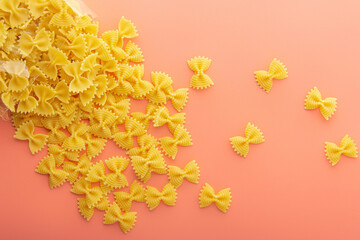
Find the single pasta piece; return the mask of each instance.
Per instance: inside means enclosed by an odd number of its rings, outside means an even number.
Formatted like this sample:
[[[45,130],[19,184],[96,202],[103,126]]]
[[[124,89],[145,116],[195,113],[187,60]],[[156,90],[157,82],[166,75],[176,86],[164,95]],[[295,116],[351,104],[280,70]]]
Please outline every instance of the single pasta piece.
[[[320,111],[323,117],[327,120],[335,113],[337,105],[337,98],[331,97],[327,97],[329,98],[322,99],[322,96],[319,90],[315,87],[309,91],[305,99],[305,109],[310,110],[314,109],[319,108]]]
[[[174,186],[170,183],[167,183],[163,188],[161,192],[155,188],[151,186],[147,186],[145,194],[145,197],[146,203],[150,210],[152,210],[156,208],[160,203],[162,200],[166,205],[173,206],[174,206],[176,202],[177,196],[176,190]]]
[[[176,166],[172,166],[170,165],[168,166],[169,170],[168,176],[169,180],[170,183],[174,185],[175,188],[177,188],[182,184],[184,179],[186,179],[190,182],[194,183],[198,183],[200,172],[199,168],[195,160],[194,160],[190,162],[182,169]]]
[[[236,153],[244,157],[246,157],[249,151],[249,144],[258,144],[264,142],[264,138],[262,133],[260,129],[255,126],[254,124],[248,123],[245,130],[245,137],[238,136],[230,138],[230,141],[233,148]]]
[[[336,165],[339,161],[342,154],[348,157],[357,158],[357,147],[355,142],[347,135],[345,135],[341,141],[339,146],[338,146],[334,143],[329,142],[325,142],[325,150],[326,156],[332,166]]]
[[[268,93],[271,89],[273,84],[273,79],[280,79],[278,80],[284,79],[288,77],[287,69],[284,64],[275,58],[271,63],[269,69],[269,71],[266,71],[262,70],[254,72],[256,80],[259,86],[263,89]]]
[[[162,148],[166,155],[172,158],[174,160],[176,156],[178,151],[178,146],[191,146],[192,144],[191,136],[190,135],[185,128],[180,125],[178,125],[175,129],[173,133],[173,137],[164,137],[159,139]]]
[[[128,212],[122,213],[119,206],[114,201],[113,203],[107,210],[104,216],[104,224],[110,224],[119,223],[121,230],[125,233],[129,232],[133,227],[135,225],[136,219],[136,212]]]
[[[136,180],[131,184],[130,188],[129,193],[125,192],[115,192],[114,194],[116,202],[122,211],[128,212],[131,208],[132,204],[133,201],[140,202],[145,202],[145,190],[143,186],[137,181]]]
[[[50,188],[54,188],[59,186],[63,184],[67,178],[69,174],[65,171],[61,169],[57,169],[55,165],[55,161],[54,156],[50,155],[43,158],[43,159],[39,164],[35,171],[41,174],[45,174],[49,175],[49,184]]]
[[[194,74],[191,79],[190,83],[190,87],[191,87],[195,89],[201,89],[205,88],[205,89],[213,85],[214,85],[214,83],[208,75],[204,73],[209,67],[211,63],[211,59],[204,57],[195,57],[189,60],[188,61],[188,65],[190,68],[194,73]]]
[[[109,201],[107,196],[105,194],[102,198],[95,206],[91,207],[88,206],[85,198],[78,198],[78,209],[81,215],[88,221],[91,219],[94,213],[94,209],[96,208],[100,210],[105,211],[109,208]]]
[[[14,136],[14,138],[21,140],[28,140],[29,142],[29,147],[32,154],[34,154],[41,150],[45,145],[47,141],[48,136],[43,134],[34,134],[34,129],[35,131],[34,125],[32,121],[28,121],[30,122],[26,122],[19,127],[16,132]]]
[[[227,188],[220,191],[216,194],[215,193],[214,189],[207,183],[205,183],[205,184],[201,190],[200,192],[199,199],[199,203],[201,208],[206,207],[212,204],[214,202],[218,209],[225,213],[226,213],[231,203],[231,193],[230,188]]]

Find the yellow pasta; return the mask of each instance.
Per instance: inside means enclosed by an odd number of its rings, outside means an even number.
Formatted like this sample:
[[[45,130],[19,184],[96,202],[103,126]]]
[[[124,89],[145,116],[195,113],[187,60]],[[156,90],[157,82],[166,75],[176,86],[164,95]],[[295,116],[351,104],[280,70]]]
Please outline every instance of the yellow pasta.
[[[48,144],[48,153],[54,157],[55,158],[56,166],[61,166],[63,163],[65,159],[65,158],[73,161],[77,161],[79,160],[78,157],[79,153],[75,151],[71,151],[63,149],[62,147],[56,144]]]
[[[134,68],[133,74],[132,75],[129,79],[129,81],[131,84],[134,90],[130,94],[131,97],[135,99],[141,99],[152,90],[152,85],[150,82],[143,80],[142,79],[144,75],[144,65],[136,65]]]
[[[71,42],[66,39],[65,37],[59,36],[57,39],[57,44],[62,47],[60,48],[65,52],[66,52],[68,56],[71,54],[72,54],[78,58],[78,59],[82,59],[85,57],[86,51],[85,44],[85,40],[83,36],[81,35],[79,35]]]
[[[62,145],[64,148],[73,151],[77,151],[85,149],[86,145],[86,142],[84,138],[83,137],[88,130],[89,128],[89,126],[84,123],[80,122],[82,123],[78,123],[72,124],[67,128],[71,135],[71,136],[65,139]]]
[[[284,79],[288,77],[287,69],[284,64],[275,58],[271,63],[268,71],[260,70],[262,71],[258,71],[254,72],[256,80],[259,86],[263,89],[268,93],[271,89],[273,84],[273,79],[280,79],[278,80]]]
[[[126,233],[132,229],[136,221],[136,212],[129,212],[121,213],[121,211],[118,205],[117,205],[115,201],[107,210],[104,216],[104,224],[110,224],[119,223],[119,225],[121,229],[124,233]]]
[[[38,85],[34,87],[34,91],[39,100],[38,99],[38,104],[34,111],[36,113],[40,115],[45,116],[53,115],[56,113],[55,112],[52,105],[48,102],[55,96],[55,94],[54,90],[49,87],[41,85]]]
[[[107,167],[113,172],[108,174],[107,173],[104,183],[109,186],[113,188],[122,188],[126,186],[128,186],[128,182],[126,176],[122,173],[127,167],[129,163],[129,159],[122,157],[115,157],[105,160]]]
[[[336,165],[339,161],[341,157],[341,155],[344,155],[348,157],[357,158],[357,148],[356,144],[353,139],[352,139],[347,135],[345,135],[341,141],[339,146],[338,146],[334,143],[329,142],[325,142],[325,150],[326,156],[332,166]]]
[[[113,138],[119,147],[123,148],[128,150],[133,147],[133,137],[135,136],[139,136],[144,135],[146,131],[141,123],[133,119],[129,118],[129,119],[125,121],[125,126],[126,132],[122,132],[116,133],[113,137]]]
[[[244,137],[238,136],[230,138],[230,141],[233,148],[236,153],[244,157],[246,157],[249,151],[249,144],[258,144],[264,142],[264,138],[262,133],[261,130],[254,125],[250,123],[248,123],[245,130],[245,135]]]
[[[9,23],[10,27],[14,28],[19,26],[23,24],[28,20],[29,16],[29,11],[28,9],[21,6],[21,1],[19,0],[14,0],[10,1],[1,1],[0,4],[0,9],[5,12],[8,13],[3,15],[8,23]]]
[[[150,179],[152,172],[154,172],[158,174],[166,174],[167,172],[165,163],[163,158],[160,152],[157,148],[153,147],[149,151],[146,157],[136,156],[132,156],[131,159],[133,168],[139,180],[140,180],[145,183]]]
[[[65,171],[69,174],[67,178],[67,179],[72,185],[78,178],[79,174],[83,175],[81,176],[86,176],[91,167],[91,162],[87,155],[85,154],[83,154],[79,159],[77,163],[72,163],[74,162],[67,161],[63,163],[63,170]]]
[[[40,29],[36,34],[34,38],[26,32],[22,33],[19,39],[19,46],[23,56],[27,56],[31,54],[32,53],[34,48],[36,48],[40,50],[41,51],[47,51],[50,46],[51,42],[50,35],[45,29]]]
[[[327,120],[335,113],[337,105],[337,99],[332,97],[330,97],[323,99],[322,98],[320,91],[315,87],[309,91],[306,97],[305,102],[305,109],[310,109],[310,110],[314,109],[319,108],[320,111],[323,117]]]
[[[81,62],[73,62],[64,66],[63,69],[68,76],[72,78],[72,80],[69,85],[69,88],[70,92],[78,93],[82,92],[90,87],[92,83],[91,80],[88,79],[82,76],[83,72],[81,69]]]
[[[157,147],[159,144],[159,143],[156,138],[149,134],[145,134],[143,135],[138,137],[137,140],[139,147],[135,147],[126,152],[127,155],[131,157],[134,156],[140,156],[144,158],[148,155],[149,150],[153,148],[153,147]]]
[[[26,122],[19,127],[16,132],[14,136],[14,138],[21,140],[28,140],[29,142],[29,147],[32,154],[34,154],[41,150],[45,145],[47,141],[48,136],[43,134],[34,134],[34,129],[35,131],[34,125],[32,121],[28,121],[30,122]]]
[[[177,188],[182,184],[184,179],[186,179],[190,182],[194,183],[198,183],[200,172],[199,168],[195,160],[194,160],[190,162],[182,169],[176,166],[172,166],[170,165],[168,166],[169,170],[168,176],[169,178],[169,182],[176,188]]]
[[[57,169],[55,165],[55,161],[54,156],[50,155],[46,157],[42,159],[42,160],[39,164],[36,169],[36,172],[41,174],[45,174],[49,175],[49,184],[50,188],[54,188],[59,186],[63,184],[68,176],[68,174],[65,170]]]
[[[85,177],[81,177],[76,181],[72,187],[71,192],[75,193],[76,194],[85,194],[85,200],[88,207],[93,207],[100,201],[103,196],[103,193],[100,187],[91,187],[91,183],[85,180]]]
[[[96,208],[100,210],[105,211],[109,208],[109,202],[108,197],[104,195],[101,199],[95,206],[91,207],[88,206],[86,202],[86,198],[78,198],[78,209],[81,215],[88,221],[91,219],[94,213],[94,208]]]
[[[150,120],[154,120],[155,113],[156,113],[159,107],[158,105],[149,103],[146,108],[146,114],[145,114],[141,112],[135,112],[131,113],[131,117],[133,118],[142,124],[145,128],[146,129],[148,129],[150,125]]]
[[[91,159],[95,157],[101,153],[105,147],[107,140],[102,138],[91,138],[91,134],[87,134],[86,137],[86,143],[85,141],[87,156]]]
[[[167,156],[172,157],[170,158],[175,159],[176,156],[178,151],[178,146],[191,146],[192,142],[191,137],[185,128],[180,125],[178,125],[175,129],[173,133],[173,137],[164,137],[159,139],[161,146],[161,147]]]
[[[141,184],[135,180],[131,185],[129,191],[129,193],[125,192],[115,192],[114,194],[117,205],[119,206],[122,211],[126,212],[130,211],[132,204],[133,201],[140,202],[145,202],[145,190]]]
[[[167,74],[160,72],[152,72],[151,75],[152,82],[154,86],[154,88],[148,93],[146,97],[151,103],[160,104],[165,104],[167,99],[167,93],[173,90],[169,88],[171,88],[172,80]]]
[[[170,132],[174,132],[177,125],[179,125],[183,126],[185,122],[185,113],[177,113],[170,116],[169,110],[164,106],[156,110],[153,119],[154,125],[155,127],[159,127],[165,124],[167,124],[170,131]]]
[[[108,110],[98,108],[100,109],[97,109],[93,110],[92,115],[93,113],[91,125],[89,131],[94,135],[100,137],[106,138],[110,138],[112,135],[111,128],[109,128],[113,125],[117,118],[115,114]]]
[[[200,193],[199,197],[199,201],[200,207],[206,207],[212,204],[214,202],[218,209],[225,213],[226,213],[231,203],[231,193],[230,188],[227,188],[220,191],[216,194],[213,188],[207,183],[205,183],[205,184],[201,190]]]
[[[163,188],[161,192],[155,188],[150,186],[147,186],[145,194],[145,199],[146,203],[150,210],[154,209],[159,205],[161,201],[167,205],[172,206],[174,206],[176,202],[177,196],[176,190],[174,186],[170,183],[167,183]]]
[[[205,88],[205,89],[213,85],[214,85],[214,83],[208,75],[204,73],[210,66],[211,62],[211,59],[204,57],[195,57],[190,60],[188,60],[188,65],[190,68],[194,73],[194,74],[191,79],[190,86],[191,87],[197,89],[201,89]]]
[[[45,74],[47,76],[53,80],[55,80],[58,74],[58,68],[64,66],[68,64],[70,64],[69,61],[64,53],[60,50],[54,47],[49,47],[48,54],[49,60],[47,61],[42,61],[37,64],[39,67]]]

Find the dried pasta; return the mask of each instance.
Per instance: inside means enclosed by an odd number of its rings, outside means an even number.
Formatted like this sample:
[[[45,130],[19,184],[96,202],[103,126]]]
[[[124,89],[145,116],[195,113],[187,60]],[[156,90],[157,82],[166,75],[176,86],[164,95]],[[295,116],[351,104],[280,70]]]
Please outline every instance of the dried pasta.
[[[230,138],[230,140],[232,147],[236,153],[244,157],[246,157],[249,151],[249,144],[258,144],[264,142],[264,138],[262,133],[260,129],[255,126],[254,124],[248,123],[245,130],[245,135],[244,137],[238,136]]]
[[[124,233],[126,233],[132,229],[136,221],[136,212],[128,212],[122,213],[118,205],[117,205],[115,201],[106,211],[105,215],[104,216],[104,224],[110,224],[119,223],[119,225],[121,229]]]
[[[190,182],[194,183],[198,183],[200,172],[199,168],[195,160],[194,160],[192,161],[191,161],[182,169],[176,166],[172,166],[170,165],[168,166],[169,170],[168,174],[169,182],[176,188],[177,188],[182,184],[184,179],[186,179]]]
[[[342,139],[339,146],[338,146],[334,143],[329,142],[325,142],[325,150],[326,156],[332,166],[336,165],[339,161],[341,157],[341,155],[344,155],[348,157],[357,158],[357,148],[356,144],[353,139],[352,139],[347,135],[345,135]]]
[[[214,202],[218,209],[225,213],[226,213],[231,203],[231,193],[230,188],[223,189],[216,194],[213,188],[207,183],[205,183],[205,184],[201,190],[200,192],[199,199],[199,203],[201,208],[206,207],[212,204]]]
[[[214,85],[214,83],[210,77],[206,74],[204,72],[209,68],[211,63],[211,59],[204,57],[195,57],[189,60],[188,61],[188,65],[190,68],[194,73],[194,74],[191,79],[190,83],[190,87],[197,89],[201,89],[205,88],[205,89],[213,85]]]
[[[337,99],[332,97],[330,97],[323,99],[322,98],[320,91],[315,87],[309,91],[305,99],[305,109],[310,109],[310,110],[314,109],[319,108],[320,111],[323,117],[327,120],[335,113],[337,105]]]
[[[146,203],[150,210],[154,209],[159,205],[161,201],[170,206],[174,206],[176,202],[177,196],[176,190],[174,186],[170,183],[167,183],[163,188],[161,192],[157,189],[151,186],[147,186],[145,194],[145,199]]]
[[[172,158],[174,160],[176,156],[178,151],[178,146],[191,146],[192,142],[191,137],[185,128],[180,125],[178,125],[175,129],[173,133],[173,137],[164,137],[159,139],[162,148],[166,155]]]
[[[284,79],[288,77],[287,69],[284,64],[275,58],[271,63],[268,71],[261,70],[259,71],[254,72],[256,80],[259,86],[263,89],[268,93],[271,89],[273,84],[273,79],[280,79],[278,80]]]
[[[119,206],[122,211],[126,212],[130,211],[132,204],[133,201],[140,202],[145,202],[145,190],[143,186],[138,182],[135,180],[131,185],[129,191],[129,193],[125,192],[115,192],[114,194],[117,205]]]

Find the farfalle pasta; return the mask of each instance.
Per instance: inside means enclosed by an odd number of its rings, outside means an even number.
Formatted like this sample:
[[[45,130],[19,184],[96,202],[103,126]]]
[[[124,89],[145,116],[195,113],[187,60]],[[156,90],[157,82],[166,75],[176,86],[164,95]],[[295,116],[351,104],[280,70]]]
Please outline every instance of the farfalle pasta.
[[[273,80],[276,79],[282,80],[288,77],[287,69],[284,64],[275,58],[271,63],[269,67],[269,70],[267,71],[262,70],[254,72],[256,81],[257,81],[258,85],[268,93],[271,89],[273,85]]]
[[[347,156],[348,157],[357,158],[357,148],[356,144],[353,139],[352,139],[347,135],[345,135],[342,139],[339,146],[334,143],[329,142],[325,142],[325,149],[326,157],[329,161],[329,162],[332,166],[336,165],[339,161],[341,157],[341,155]]]
[[[145,202],[145,190],[143,186],[137,181],[135,180],[131,185],[128,193],[126,192],[115,192],[114,194],[117,205],[119,206],[122,211],[126,212],[130,211],[132,204],[133,201],[140,202]]]
[[[194,183],[198,183],[200,172],[199,168],[195,160],[194,160],[190,162],[182,169],[176,166],[173,166],[169,165],[168,168],[169,169],[168,174],[169,182],[176,188],[177,188],[182,184],[184,179],[188,180],[190,182]]]
[[[191,79],[190,83],[190,87],[197,89],[201,89],[210,87],[210,86],[214,85],[214,83],[208,75],[204,73],[210,66],[211,62],[211,59],[204,57],[195,57],[187,61],[189,67],[194,73],[194,74]]]
[[[161,146],[162,150],[166,153],[165,154],[173,159],[175,159],[176,156],[178,151],[178,146],[191,146],[192,144],[191,136],[190,135],[185,128],[180,125],[178,125],[175,129],[173,133],[173,137],[164,137],[159,139]]]
[[[160,72],[152,72],[151,81],[146,81],[143,53],[140,48],[132,39],[139,35],[132,22],[122,17],[117,28],[98,35],[99,26],[92,18],[82,12],[75,0],[17,0],[8,2],[4,1],[0,2],[0,92],[1,102],[11,114],[11,121],[16,131],[15,138],[28,141],[30,150],[34,154],[45,148],[48,152],[36,168],[37,173],[47,175],[50,188],[56,188],[67,182],[72,185],[71,192],[82,196],[77,196],[77,207],[80,214],[89,221],[95,213],[94,209],[104,211],[104,224],[119,223],[122,230],[127,233],[135,223],[136,213],[130,211],[133,201],[144,202],[153,210],[161,201],[174,206],[176,199],[175,187],[171,184],[166,185],[161,193],[149,187],[145,190],[138,181],[133,181],[128,193],[121,190],[129,184],[124,173],[130,160],[120,156],[111,157],[103,161],[97,158],[110,140],[114,140],[120,148],[127,150],[134,172],[141,181],[146,182],[155,174],[168,174],[168,168],[158,147],[160,144],[168,156],[175,158],[178,146],[192,145],[190,135],[185,129],[185,113],[171,114],[164,105],[170,102],[179,113],[184,107],[188,98],[188,88],[174,89],[172,80],[167,74]],[[192,176],[192,163],[181,171],[172,165],[170,177],[175,185],[184,178],[195,182],[196,174]],[[158,127],[166,124],[174,136],[157,139],[147,131],[153,126]],[[144,100],[149,102],[145,113],[131,112],[129,99]],[[120,192],[114,192],[115,202],[110,203],[107,195],[120,188]],[[48,133],[38,133],[36,128],[44,128]],[[121,130],[124,125],[125,131]]]
[[[169,206],[174,206],[176,202],[177,196],[176,189],[170,182],[163,187],[161,191],[160,191],[154,187],[150,186],[147,186],[145,193],[145,199],[146,203],[150,210],[152,210],[156,208],[160,203],[161,202]]]
[[[201,190],[200,192],[199,199],[199,203],[201,208],[206,207],[212,204],[214,202],[218,209],[225,213],[226,213],[231,203],[231,193],[230,188],[226,188],[221,190],[217,193],[215,193],[215,190],[207,183],[205,183],[205,184]]]
[[[322,96],[319,90],[315,87],[309,91],[305,99],[305,109],[311,110],[314,109],[319,108],[320,111],[323,117],[327,120],[335,113],[337,105],[337,99],[332,97],[327,97],[329,98],[322,99]]]
[[[245,135],[244,137],[238,136],[230,138],[230,142],[232,146],[232,147],[236,153],[244,157],[246,157],[249,151],[249,144],[257,144],[261,143],[265,141],[262,133],[260,129],[255,126],[254,124],[248,123],[245,130]]]

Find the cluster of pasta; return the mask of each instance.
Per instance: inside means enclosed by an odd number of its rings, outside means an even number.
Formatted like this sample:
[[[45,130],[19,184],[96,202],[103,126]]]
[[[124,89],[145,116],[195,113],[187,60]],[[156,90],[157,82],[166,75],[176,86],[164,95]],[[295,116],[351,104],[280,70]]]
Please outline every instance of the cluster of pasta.
[[[143,80],[144,70],[142,51],[131,39],[139,35],[135,27],[128,19],[121,18],[118,29],[105,32],[99,37],[97,24],[87,15],[81,15],[75,1],[65,0],[13,0],[0,2],[0,41],[1,55],[0,90],[1,100],[11,112],[12,123],[16,129],[15,138],[28,141],[30,151],[34,154],[47,146],[48,155],[43,158],[36,169],[38,173],[48,175],[50,189],[58,187],[67,181],[72,185],[71,192],[82,195],[78,200],[78,209],[85,219],[90,220],[95,208],[105,211],[104,224],[119,223],[121,230],[126,233],[132,228],[136,220],[136,212],[130,211],[133,201],[146,203],[151,210],[156,208],[161,201],[168,205],[174,205],[177,197],[176,190],[186,178],[191,183],[197,183],[199,178],[199,167],[195,161],[189,162],[184,169],[166,164],[163,154],[173,159],[177,156],[179,146],[192,146],[191,136],[184,126],[186,114],[180,112],[184,107],[188,98],[188,88],[173,89],[171,77],[162,72],[151,72],[151,82]],[[126,150],[127,157],[115,156],[104,161],[95,159],[103,150],[108,140],[113,140],[121,148]],[[144,185],[139,182],[146,183],[153,174],[167,174],[170,182],[160,191],[153,187]],[[156,127],[167,125],[172,135],[157,139],[147,132],[151,122]],[[145,112],[130,112],[130,98],[149,101]],[[123,172],[130,163],[139,181],[131,182],[129,192],[115,191],[130,186]],[[169,101],[179,113],[171,114],[166,105]],[[47,134],[35,133],[35,126],[48,130]],[[109,203],[108,194],[114,194],[116,201]],[[209,84],[209,78],[200,72],[198,79],[205,79]],[[125,132],[119,129],[120,125],[124,126]]]

